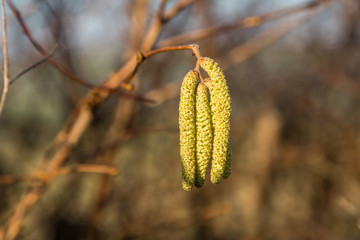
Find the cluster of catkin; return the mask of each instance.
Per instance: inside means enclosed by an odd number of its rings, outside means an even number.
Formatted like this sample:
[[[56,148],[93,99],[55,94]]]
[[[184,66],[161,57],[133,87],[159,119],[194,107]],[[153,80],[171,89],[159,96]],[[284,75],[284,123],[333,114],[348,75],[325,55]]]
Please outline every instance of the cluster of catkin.
[[[199,188],[204,184],[207,167],[212,156],[211,172],[210,177],[212,183],[217,184],[223,179],[229,178],[231,171],[231,146],[229,140],[231,102],[229,90],[222,70],[215,61],[204,56],[200,61],[200,65],[210,77],[198,84],[199,76],[198,71],[190,70],[184,78],[181,88],[179,111],[180,149],[180,153],[182,164],[182,185],[184,190],[190,191],[194,186]],[[210,103],[209,98],[208,91],[210,94]]]

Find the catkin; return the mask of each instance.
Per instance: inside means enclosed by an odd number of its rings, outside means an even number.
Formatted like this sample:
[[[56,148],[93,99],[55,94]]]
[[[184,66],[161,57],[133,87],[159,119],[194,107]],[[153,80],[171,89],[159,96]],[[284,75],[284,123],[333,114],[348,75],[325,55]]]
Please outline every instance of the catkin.
[[[180,153],[182,164],[182,183],[183,189],[189,191],[193,188],[195,177],[195,146],[196,142],[195,121],[195,91],[196,85],[198,78],[198,72],[191,70],[186,75],[182,83],[180,96],[179,111],[179,119],[180,141]]]
[[[219,184],[224,175],[228,177],[224,170],[230,165],[227,162],[228,157],[229,133],[230,125],[231,103],[230,95],[226,81],[223,72],[216,62],[209,58],[205,57],[201,59],[200,65],[208,74],[211,80],[207,85],[210,91],[210,102],[212,117],[212,122],[214,130],[214,135],[212,155],[211,178],[211,183]]]
[[[206,170],[210,160],[211,155],[212,143],[212,132],[211,115],[210,106],[208,98],[208,91],[206,86],[204,83],[200,83],[197,88],[196,93],[196,148],[195,176],[195,186],[199,188],[202,187],[205,181]]]

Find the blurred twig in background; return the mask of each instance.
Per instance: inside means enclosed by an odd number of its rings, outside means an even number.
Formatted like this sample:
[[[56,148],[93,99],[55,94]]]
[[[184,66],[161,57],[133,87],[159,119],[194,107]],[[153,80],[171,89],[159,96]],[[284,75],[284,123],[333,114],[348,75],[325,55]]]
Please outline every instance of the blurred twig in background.
[[[95,165],[84,164],[80,165],[63,167],[57,172],[57,176],[61,176],[70,174],[79,173],[98,173],[102,174],[115,175],[117,174],[117,170],[115,167],[111,167],[103,165]],[[31,176],[17,176],[19,177],[11,176],[4,176],[0,177],[0,185],[6,184],[23,183],[27,182],[30,183],[34,181],[40,181],[44,180],[45,177],[46,179],[46,174],[42,173],[37,173],[37,175]]]
[[[120,92],[115,88],[108,88],[105,86],[96,86],[76,76],[70,72],[63,66],[58,62],[35,40],[24,21],[22,15],[12,2],[11,0],[5,0],[13,13],[17,19],[25,35],[34,47],[44,58],[48,62],[62,73],[67,77],[73,81],[79,84],[88,88],[97,88],[107,90],[111,93],[126,98],[131,98],[144,101],[151,101],[151,100],[140,98],[142,97],[128,93]]]
[[[275,20],[289,16],[292,16],[298,13],[305,12],[321,6],[334,0],[322,0],[320,1],[313,1],[303,5],[296,7],[289,7],[271,12],[264,14],[253,16],[247,17],[237,22],[226,25],[214,26],[205,29],[197,30],[192,32],[184,33],[164,40],[158,45],[163,46],[168,46],[185,43],[192,42],[206,38],[212,37],[227,31],[245,28],[253,28]]]
[[[307,10],[303,15],[294,20],[288,21],[289,20],[284,20],[279,23],[275,24],[260,33],[245,43],[231,50],[223,56],[220,63],[225,68],[227,68],[240,63],[245,60],[257,53],[262,49],[266,47],[295,29],[299,26],[318,14],[320,9],[324,9],[325,5],[335,1],[331,0],[325,0],[327,1],[313,2],[307,5],[294,10],[292,9],[284,12],[291,13],[297,13],[302,11]],[[279,11],[280,13],[283,11]]]
[[[8,70],[8,63],[7,44],[7,37],[6,18],[6,14],[5,9],[4,0],[1,1],[1,5],[2,11],[1,9],[2,15],[2,24],[3,40],[2,44],[3,54],[3,80],[4,82],[2,94],[0,102],[0,116],[1,116],[5,102],[5,101],[7,94],[9,85]]]
[[[53,50],[46,56],[42,59],[37,62],[36,62],[30,66],[20,72],[10,79],[9,84],[13,84],[16,80],[25,74],[30,71],[47,61],[47,57],[51,56],[55,51],[57,47],[56,45]]]

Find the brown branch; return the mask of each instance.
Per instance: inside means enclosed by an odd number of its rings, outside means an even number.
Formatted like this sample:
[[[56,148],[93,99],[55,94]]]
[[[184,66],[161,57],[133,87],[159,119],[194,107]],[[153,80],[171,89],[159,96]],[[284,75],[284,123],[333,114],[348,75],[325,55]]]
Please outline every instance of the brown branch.
[[[135,102],[126,100],[124,101],[118,101],[113,117],[111,125],[108,127],[107,132],[102,145],[111,145],[115,147],[104,149],[101,145],[94,153],[95,155],[91,156],[87,155],[86,159],[90,158],[100,163],[113,165],[116,154],[116,148],[121,145],[121,143],[127,139],[125,135],[125,129],[130,125],[132,120],[138,109]],[[89,211],[86,230],[80,238],[83,239],[92,239],[96,236],[99,229],[98,227],[103,221],[105,207],[111,193],[114,182],[114,179],[105,175],[100,177],[98,185],[94,191],[95,194],[93,207]],[[123,54],[122,59],[125,61],[131,56],[135,55],[141,48],[146,27],[147,20],[150,13],[150,0],[135,0],[131,2],[132,8],[131,16],[132,17],[128,42],[128,50]],[[120,85],[130,90],[139,82],[139,78],[134,76],[134,78],[130,83]],[[166,0],[164,0],[160,3],[157,17],[160,17],[165,7]],[[115,144],[111,144],[115,139],[116,143]]]
[[[58,173],[57,171],[57,176],[62,176],[70,174],[79,173],[96,173],[100,174],[111,175],[113,176],[118,174],[118,170],[114,167],[104,165],[96,164],[79,164],[79,165],[63,167],[59,169]]]
[[[92,89],[99,89],[108,91],[112,94],[121,97],[133,99],[140,101],[151,102],[151,99],[145,99],[137,95],[118,91],[117,88],[111,88],[102,85],[98,86],[92,84],[76,76],[70,72],[63,66],[59,63],[52,57],[48,53],[34,38],[26,25],[20,12],[16,7],[11,0],[5,0],[16,18],[22,29],[25,35],[34,47],[42,56],[44,58],[54,67],[62,73],[68,78],[73,81],[85,87]]]
[[[144,53],[141,52],[141,51],[137,53],[137,62],[132,73],[121,83],[124,85],[128,85],[129,83],[136,73],[141,64],[147,59],[157,54],[170,51],[187,50],[192,50],[197,59],[195,70],[199,71],[199,66],[201,57],[199,49],[199,46],[196,44],[190,44],[192,45],[174,46],[166,47],[157,49]]]
[[[3,51],[3,55],[4,63],[3,62],[4,67],[3,78],[4,83],[3,90],[0,102],[0,117],[4,106],[8,90],[9,85],[8,70],[8,63],[7,44],[7,38],[6,19],[6,14],[5,9],[4,0],[1,0],[2,16],[3,39],[2,47]]]
[[[78,140],[80,136],[91,119],[91,113],[89,108],[82,107],[80,110],[84,114],[79,113],[79,116],[77,120],[74,124],[72,130],[73,130],[67,137],[65,143],[62,143],[61,151],[59,150],[54,156],[48,168],[49,174],[52,175],[52,172],[56,170],[62,163],[72,147]],[[197,69],[198,71],[200,58],[201,58],[199,50],[199,46],[195,44],[191,44],[193,45],[176,46],[163,48],[150,51],[143,54],[140,51],[137,55],[137,63],[134,68],[128,79],[130,80],[136,72],[142,62],[144,62],[148,58],[157,54],[169,51],[186,50],[192,50],[194,55],[197,57],[196,71]],[[100,97],[101,95],[97,96]]]
[[[76,173],[94,173],[110,175],[117,175],[118,172],[116,168],[114,167],[104,165],[94,164],[78,164],[80,165],[62,167],[59,170],[56,174],[56,176],[63,176]],[[31,183],[35,181],[41,181],[45,179],[46,179],[46,175],[43,173],[37,173],[39,174],[28,176],[14,176],[10,175],[6,176],[1,176],[0,179],[0,185],[6,185],[18,183],[25,183],[23,182]]]
[[[6,0],[7,3],[20,25],[24,33],[30,42],[39,53],[52,65],[70,79],[86,87],[92,88],[95,87],[91,84],[81,79],[69,72],[53,58],[49,55],[47,51],[35,40],[32,34],[29,30],[20,12],[16,7],[11,0]]]
[[[46,162],[50,163],[46,171],[47,175],[47,181],[43,182],[40,186],[35,186],[29,189],[16,205],[12,214],[7,220],[5,228],[5,237],[9,240],[13,240],[19,233],[22,220],[26,213],[37,201],[42,193],[51,182],[56,173],[69,154],[71,150],[78,141],[92,120],[92,110],[107,99],[110,93],[101,89],[92,89],[88,95],[81,100],[70,115],[65,125],[55,138],[52,145],[52,154],[49,154],[40,164],[40,165]],[[109,88],[117,87],[127,78],[132,75],[138,63],[138,57],[135,55],[120,69],[105,80],[102,86]],[[159,20],[154,20],[154,23],[150,27],[142,42],[141,51],[146,52],[150,51],[162,29],[163,24],[158,24]],[[178,5],[178,4],[173,8],[162,14],[165,16],[173,11]],[[189,4],[194,1],[185,0],[180,2]],[[178,8],[178,12],[186,6],[181,7],[183,8]],[[148,37],[151,35],[156,35],[156,37]],[[172,16],[176,16],[175,12]]]
[[[185,33],[174,36],[164,40],[160,42],[159,46],[162,47],[173,45],[181,44],[189,42],[194,42],[203,39],[218,35],[224,32],[233,30],[237,29],[252,28],[257,27],[268,22],[273,21],[278,19],[296,14],[301,12],[310,10],[316,8],[325,3],[332,1],[333,0],[321,0],[310,2],[304,5],[292,7],[288,7],[278,10],[260,15],[250,16],[240,20],[234,23],[223,25],[218,26],[214,26],[203,29]]]
[[[10,85],[12,84],[19,78],[28,72],[46,62],[48,57],[53,55],[56,49],[57,49],[57,44],[52,51],[45,57],[31,65],[25,69],[20,72],[12,78],[11,77],[10,84]]]
[[[316,4],[316,8],[314,8],[308,13],[302,16],[299,16],[297,19],[290,22],[286,21],[283,21],[270,27],[249,40],[243,44],[231,50],[226,54],[219,60],[221,67],[228,68],[246,60],[257,53],[262,49],[268,46],[298,27],[317,14],[321,8],[335,0],[327,0],[322,4]]]
[[[34,180],[34,178],[30,176],[17,176],[7,175],[5,176],[1,176],[0,179],[0,185],[6,185],[18,183],[23,182],[29,182],[33,180]]]
[[[144,38],[140,51],[150,51],[153,46],[164,24],[170,20],[172,18],[178,13],[195,1],[196,0],[181,0],[177,2],[174,7],[165,12],[164,11],[164,4],[168,1],[164,0],[161,4],[154,20],[149,30]]]
[[[165,22],[173,18],[177,13],[181,11],[185,8],[187,7],[195,1],[196,0],[181,0],[183,1],[179,1],[173,8],[169,9],[169,11],[165,12],[162,19]]]

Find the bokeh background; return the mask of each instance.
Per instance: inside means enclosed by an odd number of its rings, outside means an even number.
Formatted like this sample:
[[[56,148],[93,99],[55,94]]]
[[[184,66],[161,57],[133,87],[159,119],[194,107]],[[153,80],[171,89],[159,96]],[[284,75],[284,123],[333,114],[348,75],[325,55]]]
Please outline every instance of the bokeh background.
[[[19,239],[230,239],[353,240],[360,239],[360,56],[360,2],[356,0],[339,0],[335,1],[315,1],[319,6],[299,11],[253,28],[234,28],[191,41],[200,45],[201,54],[217,60],[225,72],[232,97],[231,140],[233,147],[233,167],[231,177],[214,186],[207,179],[203,188],[185,192],[181,187],[181,168],[179,155],[178,112],[180,82],[188,70],[194,68],[196,60],[189,51],[166,52],[148,59],[140,68],[133,80],[136,94],[156,100],[156,105],[112,96],[95,110],[93,121],[67,159],[64,165],[89,164],[106,164],[117,167],[119,173],[115,176],[88,173],[78,173],[57,177],[27,214],[22,224]],[[142,39],[156,14],[160,1],[153,0],[82,0],[78,1],[54,0],[13,0],[35,37],[49,52],[57,44],[54,57],[73,73],[94,84],[99,84],[112,72],[122,66],[139,47]],[[20,78],[11,86],[0,122],[0,178],[5,175],[22,176],[30,174],[46,154],[51,142],[63,126],[67,117],[88,90],[72,82],[46,62]],[[216,26],[231,24],[247,17],[308,4],[306,0],[287,1],[281,0],[197,0],[168,22],[157,39],[154,48],[160,47],[163,41],[176,35]],[[10,77],[42,58],[24,36],[16,19],[7,8]],[[11,211],[30,185],[26,180],[15,183],[0,185],[0,223],[5,225]],[[165,9],[170,8],[178,2],[174,0],[166,2]]]

